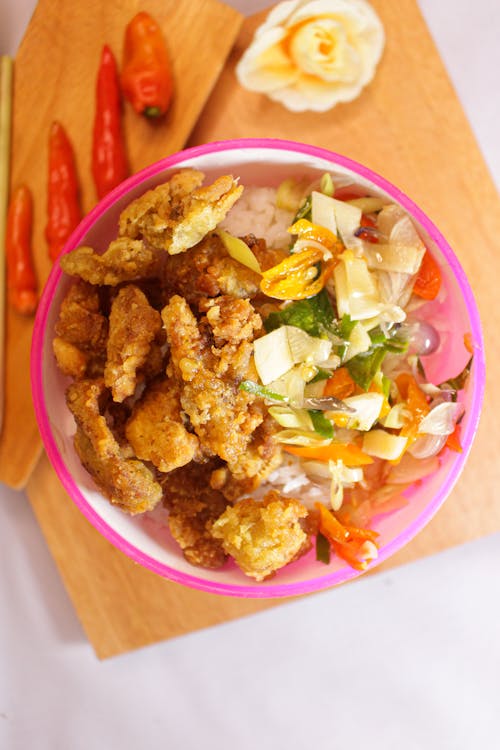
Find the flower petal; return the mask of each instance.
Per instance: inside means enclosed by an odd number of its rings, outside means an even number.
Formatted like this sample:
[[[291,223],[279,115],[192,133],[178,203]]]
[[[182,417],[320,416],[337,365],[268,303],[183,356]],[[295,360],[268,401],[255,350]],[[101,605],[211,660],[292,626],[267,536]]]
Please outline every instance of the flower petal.
[[[277,5],[269,14],[265,22],[257,31],[252,42],[238,64],[236,72],[241,85],[251,90],[265,93],[292,111],[326,111],[339,102],[352,101],[372,78],[384,47],[385,37],[383,27],[376,13],[366,0],[288,0]]]
[[[291,84],[297,80],[299,72],[284,52],[280,44],[285,35],[284,29],[274,28],[263,32],[247,49],[236,67],[236,75],[241,85],[250,90],[266,93]]]

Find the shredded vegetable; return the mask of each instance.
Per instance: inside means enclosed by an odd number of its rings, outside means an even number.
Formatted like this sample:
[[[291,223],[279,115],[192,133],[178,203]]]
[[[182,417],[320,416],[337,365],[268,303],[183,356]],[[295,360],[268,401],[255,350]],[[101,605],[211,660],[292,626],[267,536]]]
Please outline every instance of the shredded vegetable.
[[[278,302],[264,318],[265,334],[254,340],[254,359],[260,383],[245,381],[239,387],[266,400],[269,414],[281,428],[274,438],[313,482],[329,483],[330,508],[316,502],[320,525],[316,540],[316,557],[327,565],[332,551],[355,568],[363,571],[378,554],[376,531],[346,524],[339,518],[370,518],[370,513],[402,506],[405,501],[400,494],[407,485],[438,469],[441,450],[461,451],[460,423],[464,410],[459,396],[470,374],[474,351],[470,336],[464,338],[464,347],[471,355],[461,371],[439,384],[428,382],[423,361],[441,345],[439,333],[432,323],[419,317],[420,306],[442,294],[443,282],[439,266],[404,209],[382,197],[368,195],[357,185],[335,188],[331,175],[324,175],[317,188],[304,195],[304,185],[295,180],[284,180],[278,191],[279,204],[297,212],[287,231],[293,238],[288,257],[262,273],[260,292]],[[244,248],[241,256],[239,245],[232,256],[252,267]],[[235,237],[221,235],[229,253]],[[407,321],[407,309],[413,310]]]

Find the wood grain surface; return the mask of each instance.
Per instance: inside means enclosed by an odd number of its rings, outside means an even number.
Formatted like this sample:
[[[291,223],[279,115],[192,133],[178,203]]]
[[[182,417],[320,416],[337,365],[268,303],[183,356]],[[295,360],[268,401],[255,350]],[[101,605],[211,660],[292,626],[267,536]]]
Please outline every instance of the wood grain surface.
[[[192,135],[191,143],[242,136],[274,136],[299,140],[331,148],[359,160],[383,174],[411,195],[437,224],[450,241],[469,276],[482,313],[486,341],[494,341],[499,324],[499,309],[496,303],[497,239],[500,235],[500,201],[469,126],[431,38],[414,0],[391,4],[373,0],[386,28],[387,46],[375,80],[357,100],[321,115],[292,114],[261,96],[243,91],[237,84],[233,68],[262,15],[246,21],[235,48]],[[242,602],[185,590],[138,567],[99,536],[65,495],[44,456],[28,485],[28,494],[84,628],[98,655],[104,657],[269,607],[272,602]],[[500,509],[495,499],[498,471],[492,438],[495,433],[500,394],[494,383],[499,369],[498,349],[488,348],[488,376],[485,407],[477,438],[464,473],[444,506],[420,535],[378,570],[401,564],[500,529]]]
[[[12,165],[11,185],[26,183],[33,192],[35,200],[33,245],[38,277],[42,284],[50,269],[44,234],[46,215],[47,150],[49,129],[53,120],[59,120],[64,126],[74,146],[81,187],[82,206],[85,213],[96,203],[96,197],[90,170],[91,141],[94,113],[95,80],[103,43],[109,43],[120,65],[124,29],[129,20],[140,10],[150,11],[164,30],[172,62],[175,87],[174,99],[166,119],[158,123],[151,123],[136,115],[128,104],[124,108],[124,127],[131,173],[182,148],[198,117],[231,49],[243,19],[240,14],[217,0],[92,0],[40,0],[15,59]],[[0,439],[0,480],[15,488],[24,486],[41,452],[41,444],[31,402],[29,367],[30,346],[33,321],[7,310],[6,395],[4,427]]]

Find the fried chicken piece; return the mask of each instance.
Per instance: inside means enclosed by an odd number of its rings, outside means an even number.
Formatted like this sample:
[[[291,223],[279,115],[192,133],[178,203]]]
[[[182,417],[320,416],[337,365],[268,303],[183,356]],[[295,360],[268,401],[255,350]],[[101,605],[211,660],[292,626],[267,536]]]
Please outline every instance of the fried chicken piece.
[[[131,514],[141,513],[152,509],[161,499],[162,491],[151,470],[141,461],[125,457],[103,414],[104,403],[109,396],[102,378],[77,380],[69,386],[66,395],[67,405],[74,417],[77,427],[74,441],[75,449],[83,465],[91,475],[100,489],[112,502]]]
[[[308,510],[296,499],[283,497],[276,491],[272,490],[267,493],[262,501],[247,497],[229,508],[212,524],[211,531],[214,538],[221,540],[224,549],[235,561],[245,574],[259,581],[269,578],[278,570],[298,558],[310,548],[311,544],[309,537],[302,525],[308,514]]]
[[[121,283],[157,276],[161,273],[162,263],[164,259],[154,248],[147,247],[141,240],[134,240],[127,237],[120,237],[111,242],[107,250],[102,254],[96,253],[91,247],[81,246],[61,257],[60,263],[62,270],[71,275],[77,276],[94,285],[102,285],[115,286]]]
[[[181,384],[181,406],[188,416],[205,452],[209,455],[217,455],[230,464],[238,462],[250,443],[254,430],[263,421],[264,403],[252,394],[239,390],[238,386],[242,379],[253,373],[252,342],[255,331],[260,330],[261,321],[248,301],[226,297],[217,298],[217,303],[210,307],[205,319],[199,324],[183,297],[174,296],[161,312],[170,348],[169,370]],[[219,334],[232,337],[225,340]]]
[[[146,382],[150,382],[165,373],[168,357],[168,346],[166,342],[166,336],[162,326],[152,341],[145,361],[138,372],[138,378],[144,379]]]
[[[274,436],[280,428],[271,416],[266,415],[262,423],[257,427],[245,452],[239,458],[237,462],[231,465],[232,474],[227,465],[219,467],[211,474],[210,483],[213,488],[221,491],[227,499],[233,502],[243,496],[256,490],[265,479],[280,465],[282,458],[282,446],[274,441]]]
[[[268,247],[264,238],[258,238],[252,234],[242,236],[241,238],[248,246],[252,251],[258,260],[261,270],[264,271],[269,269],[278,264],[289,255],[289,250],[287,249]]]
[[[120,402],[134,393],[137,380],[137,371],[146,362],[151,345],[161,328],[161,318],[159,313],[151,307],[145,295],[137,286],[131,284],[120,289],[112,304],[109,319],[109,335],[107,345],[107,358],[104,371],[105,384],[110,388],[115,401]]]
[[[210,488],[208,478],[214,467],[214,461],[204,464],[193,463],[169,473],[163,481],[164,491],[164,505],[169,511],[169,527],[172,534],[183,550],[184,556],[191,564],[212,569],[222,566],[227,558],[221,542],[213,537],[210,532],[212,524],[224,511],[228,502],[221,493]]]
[[[244,190],[231,175],[227,175],[217,178],[212,185],[201,187],[204,177],[204,173],[190,169],[174,174],[170,181],[149,191],[134,201],[122,212],[119,222],[120,235],[127,236],[134,239],[142,236],[145,241],[155,248],[161,248],[173,255],[184,251],[197,243],[220,222]]]
[[[96,374],[102,370],[105,358],[108,329],[108,323],[106,317],[101,313],[99,295],[98,290],[85,282],[79,280],[71,285],[61,305],[58,319],[55,326],[56,336],[53,341],[53,350],[58,366],[64,374],[74,378],[80,378],[90,374]]]
[[[260,275],[256,273],[229,256],[220,238],[215,234],[209,234],[186,253],[167,257],[164,269],[164,276],[165,286],[170,295],[177,294],[184,297],[189,304],[196,304],[201,297],[215,297],[221,294],[244,298],[251,298],[259,292]]]
[[[153,474],[141,461],[114,456],[104,459],[97,454],[89,438],[79,427],[74,438],[74,446],[83,466],[93,478],[96,484],[108,499],[122,510],[132,515],[140,514],[153,509],[161,499],[162,494],[160,485],[155,481]]]
[[[138,458],[152,462],[160,471],[166,473],[183,466],[199,456],[199,442],[197,437],[186,430],[182,418],[180,400],[180,390],[178,385],[172,378],[157,381],[147,388],[143,396],[133,407],[132,415],[128,421],[125,430],[126,437]]]

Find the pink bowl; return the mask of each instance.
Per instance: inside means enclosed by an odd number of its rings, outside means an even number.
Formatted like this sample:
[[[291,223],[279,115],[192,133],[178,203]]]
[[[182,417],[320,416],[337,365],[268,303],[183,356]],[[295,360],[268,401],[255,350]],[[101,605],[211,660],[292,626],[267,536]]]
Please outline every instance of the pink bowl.
[[[380,518],[376,525],[381,543],[377,564],[386,559],[406,544],[427,524],[450,493],[464,466],[478,425],[485,381],[484,347],[479,316],[472,292],[458,259],[430,219],[405,195],[388,181],[361,165],[341,155],[305,144],[271,139],[244,139],[212,143],[180,152],[155,163],[127,180],[108,195],[84,218],[67,243],[64,253],[84,243],[102,251],[116,235],[118,216],[127,204],[145,191],[167,180],[169,175],[178,168],[195,167],[205,172],[208,178],[229,172],[240,177],[243,185],[277,185],[286,177],[304,174],[315,176],[327,171],[353,177],[375,194],[387,197],[399,204],[412,216],[425,242],[441,265],[446,293],[444,302],[433,301],[427,308],[434,325],[440,330],[443,345],[436,354],[426,359],[426,372],[436,382],[455,375],[466,363],[467,355],[463,345],[463,335],[470,331],[475,348],[475,358],[467,389],[462,396],[465,408],[461,431],[463,453],[445,451],[437,471],[407,491],[408,503],[404,508]],[[188,564],[166,528],[153,517],[129,517],[110,504],[98,491],[76,455],[72,442],[75,426],[63,399],[67,380],[56,367],[51,347],[59,306],[71,280],[55,265],[43,292],[35,322],[31,356],[31,378],[36,416],[47,454],[68,494],[86,517],[105,538],[136,562],[170,580],[213,593],[244,597],[278,597],[302,594],[330,587],[360,575],[335,557],[328,566],[315,560],[314,551],[282,570],[270,581],[257,583],[248,578],[231,562],[218,571],[199,569]]]

